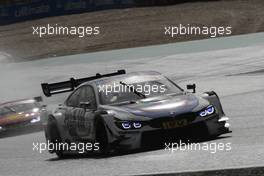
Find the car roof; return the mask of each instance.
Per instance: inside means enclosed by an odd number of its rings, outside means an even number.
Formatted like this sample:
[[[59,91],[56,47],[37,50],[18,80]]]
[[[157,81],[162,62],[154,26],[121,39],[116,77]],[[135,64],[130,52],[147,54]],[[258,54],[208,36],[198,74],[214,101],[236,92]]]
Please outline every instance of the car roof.
[[[19,100],[16,100],[3,103],[0,104],[0,108],[6,106],[8,106],[6,107],[18,104],[35,103],[34,102],[36,101],[33,99],[23,99]]]
[[[138,72],[132,72],[124,74],[108,77],[104,77],[89,81],[82,84],[80,86],[86,85],[90,85],[93,84],[98,85],[98,84],[107,82],[117,80],[122,80],[127,79],[131,77],[138,76],[142,77],[147,76],[161,76],[161,73],[160,73],[156,71],[140,71]]]

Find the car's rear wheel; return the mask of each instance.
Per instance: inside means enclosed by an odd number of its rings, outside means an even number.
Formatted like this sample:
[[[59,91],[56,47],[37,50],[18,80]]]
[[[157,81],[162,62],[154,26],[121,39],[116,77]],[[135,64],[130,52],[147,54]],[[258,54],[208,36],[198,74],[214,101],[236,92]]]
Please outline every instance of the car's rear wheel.
[[[53,150],[50,152],[55,153],[56,153],[56,154],[59,158],[63,158],[65,156],[62,149],[59,146],[59,145],[62,141],[61,138],[57,125],[56,120],[54,118],[50,118],[48,121],[47,128],[49,138],[48,139],[51,145],[53,145]]]

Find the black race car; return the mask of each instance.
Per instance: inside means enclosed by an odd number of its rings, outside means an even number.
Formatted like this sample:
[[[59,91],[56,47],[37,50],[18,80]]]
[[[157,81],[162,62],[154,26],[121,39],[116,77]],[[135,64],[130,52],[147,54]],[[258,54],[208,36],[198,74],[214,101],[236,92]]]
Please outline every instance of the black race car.
[[[78,79],[72,78],[68,81],[49,84],[43,82],[42,87],[44,94],[48,97],[57,94],[67,92],[72,92],[68,97],[64,103],[59,105],[51,110],[46,110],[42,112],[43,119],[46,119],[45,128],[45,135],[49,144],[57,145],[61,143],[68,145],[84,143],[92,144],[93,150],[102,152],[117,151],[124,149],[136,149],[147,146],[162,140],[166,140],[172,137],[178,137],[187,136],[200,138],[203,137],[215,137],[229,132],[229,118],[225,116],[219,99],[216,93],[212,91],[198,95],[195,93],[196,85],[187,85],[187,89],[191,89],[192,92],[185,91],[172,81],[157,72],[150,71],[127,73],[123,69],[119,71],[107,74],[96,74],[96,76]],[[62,156],[72,149],[52,147],[49,152]]]

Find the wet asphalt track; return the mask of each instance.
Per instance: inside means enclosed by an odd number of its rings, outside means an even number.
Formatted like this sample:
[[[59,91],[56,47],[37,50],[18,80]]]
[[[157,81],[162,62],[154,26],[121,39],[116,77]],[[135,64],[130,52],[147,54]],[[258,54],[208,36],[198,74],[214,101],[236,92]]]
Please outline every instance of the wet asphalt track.
[[[225,112],[230,118],[232,134],[227,134],[220,138],[207,142],[212,143],[231,143],[232,151],[217,151],[213,154],[209,151],[180,151],[170,152],[163,149],[129,154],[105,158],[83,157],[78,156],[63,160],[58,160],[55,155],[51,155],[46,152],[40,154],[32,150],[34,142],[44,142],[44,134],[41,132],[24,135],[5,138],[0,138],[0,175],[6,176],[45,175],[59,175],[63,176],[72,175],[125,175],[151,173],[165,173],[189,171],[258,166],[264,166],[264,46],[264,42],[236,48],[214,50],[189,53],[173,53],[174,45],[168,45],[169,54],[164,53],[155,57],[140,56],[139,49],[134,49],[139,58],[135,60],[133,55],[120,55],[125,51],[106,52],[98,53],[98,55],[106,57],[111,54],[115,53],[118,59],[111,59],[107,64],[102,61],[89,60],[89,55],[81,56],[74,56],[76,60],[64,58],[38,61],[25,63],[1,64],[0,74],[1,84],[3,83],[1,99],[13,98],[27,96],[35,96],[39,94],[39,81],[51,81],[62,80],[72,76],[81,77],[99,72],[107,72],[123,68],[129,71],[150,70],[157,70],[178,82],[180,86],[195,82],[198,87],[197,91],[201,92],[214,89],[220,95]],[[57,96],[47,101],[52,102],[59,101],[62,96]],[[202,45],[211,44],[209,40],[200,42]],[[224,42],[223,38],[214,42]],[[143,49],[151,52],[151,47]],[[94,58],[97,54],[90,54]],[[247,41],[242,39],[242,43]]]

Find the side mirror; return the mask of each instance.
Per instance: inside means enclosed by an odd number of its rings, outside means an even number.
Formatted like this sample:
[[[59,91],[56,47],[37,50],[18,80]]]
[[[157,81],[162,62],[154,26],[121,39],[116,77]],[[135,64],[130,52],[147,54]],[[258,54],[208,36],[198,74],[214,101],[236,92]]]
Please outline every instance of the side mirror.
[[[89,109],[91,107],[91,103],[88,101],[86,102],[80,102],[80,107],[85,109]]]
[[[34,100],[37,102],[43,102],[43,98],[40,96],[36,97],[34,97]]]
[[[187,90],[192,90],[192,93],[196,93],[196,84],[190,84],[186,86],[187,88]]]
[[[47,105],[43,105],[40,107],[41,111],[43,111],[47,109]]]

